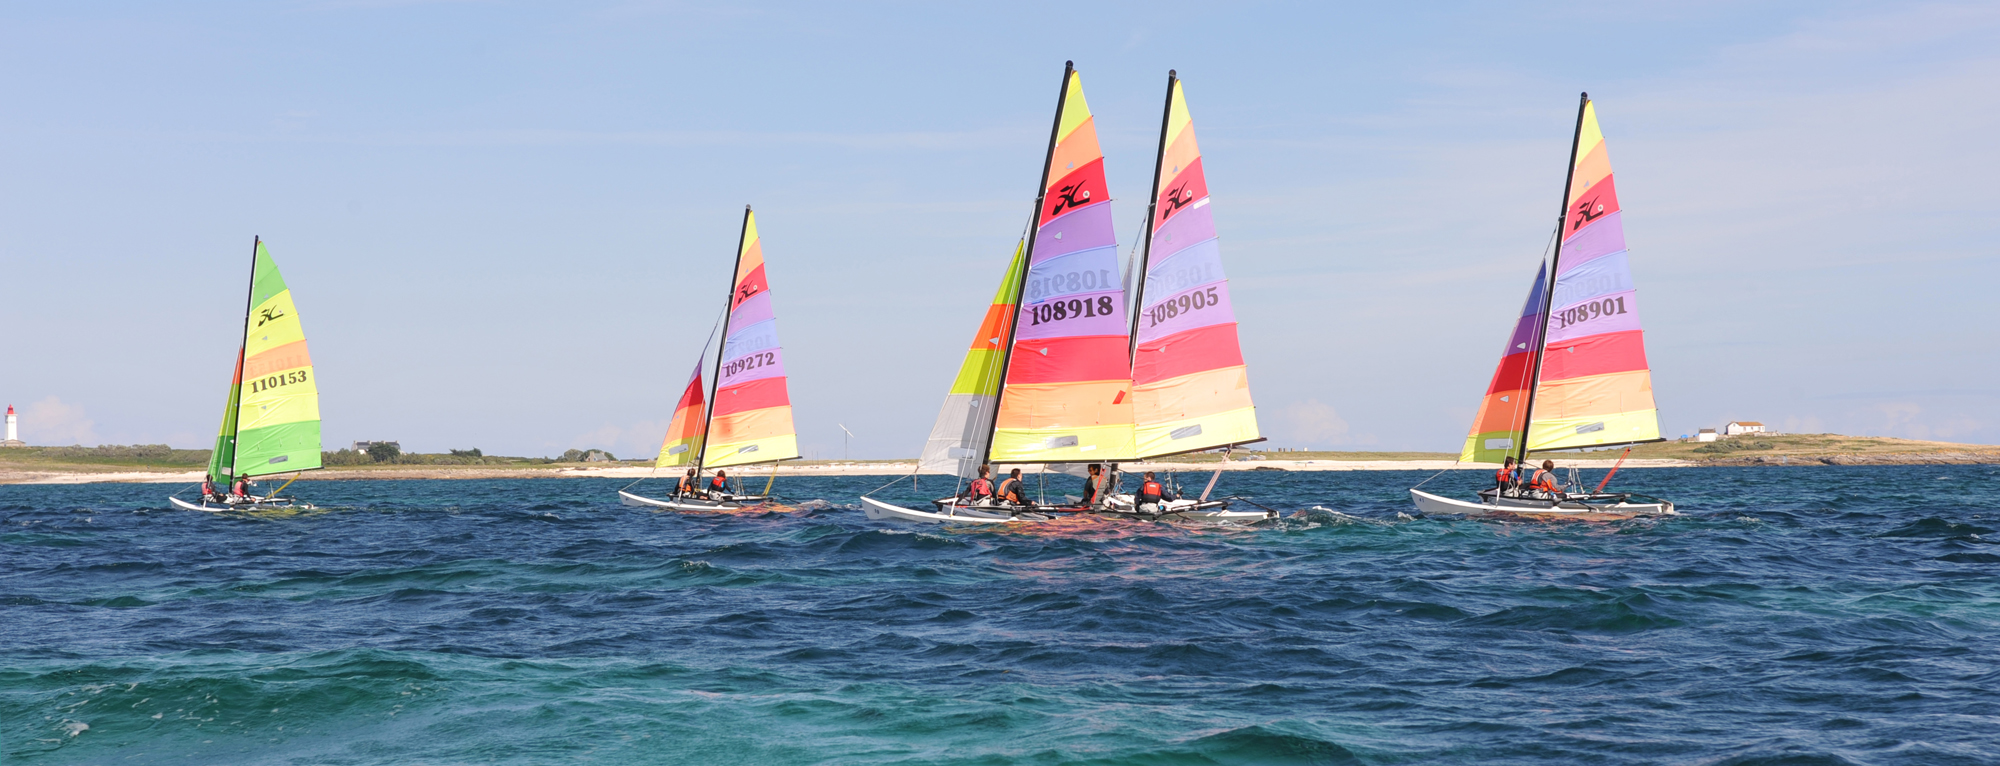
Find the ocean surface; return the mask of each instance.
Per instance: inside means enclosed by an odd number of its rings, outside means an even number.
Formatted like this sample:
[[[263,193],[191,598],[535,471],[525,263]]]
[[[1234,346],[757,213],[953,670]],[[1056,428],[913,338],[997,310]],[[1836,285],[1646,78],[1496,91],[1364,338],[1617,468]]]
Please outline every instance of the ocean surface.
[[[301,482],[295,492],[322,510],[251,515],[166,510],[166,485],[0,486],[0,761],[9,764],[627,764],[950,763],[2000,764],[2000,466],[1627,469],[1614,486],[1676,499],[1685,517],[1612,523],[1483,521],[1417,517],[1404,491],[1428,475],[1414,471],[1225,474],[1219,489],[1287,512],[1278,523],[1226,529],[1086,520],[1002,530],[902,526],[866,521],[855,498],[889,477],[784,478],[777,487],[793,510],[697,516],[620,506],[617,481],[593,479]],[[1440,475],[1425,488],[1463,496],[1484,473]],[[906,478],[881,496],[913,501],[946,487],[934,478],[917,494]]]

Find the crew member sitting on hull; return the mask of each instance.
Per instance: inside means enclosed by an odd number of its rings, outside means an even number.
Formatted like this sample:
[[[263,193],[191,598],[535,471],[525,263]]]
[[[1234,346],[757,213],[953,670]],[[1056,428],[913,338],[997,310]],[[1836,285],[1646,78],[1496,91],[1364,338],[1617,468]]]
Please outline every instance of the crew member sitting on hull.
[[[1103,480],[1101,464],[1090,464],[1087,469],[1089,474],[1084,486],[1081,502],[1085,507],[1096,507],[1100,501],[1101,484]]]
[[[1009,477],[1001,482],[996,493],[998,498],[1004,503],[1016,505],[1025,505],[1022,492],[1021,471],[1018,467],[1010,471]]]
[[[1516,488],[1519,480],[1515,457],[1509,456],[1504,459],[1504,466],[1494,474],[1499,495],[1506,495]]]
[[[1545,497],[1552,499],[1561,499],[1565,496],[1558,488],[1553,472],[1554,465],[1552,460],[1544,460],[1540,469],[1534,472],[1526,487],[1530,493],[1545,493]]]
[[[992,469],[987,465],[980,465],[978,472],[978,477],[969,484],[965,491],[963,499],[968,504],[979,504],[994,497],[994,486],[989,477]]]
[[[204,502],[221,502],[223,499],[221,490],[214,481],[212,477],[205,476],[201,486],[201,497]]]
[[[255,498],[250,495],[251,483],[248,477],[238,477],[231,489],[231,493],[228,502],[237,503],[245,503],[254,502]]]
[[[1136,510],[1142,513],[1160,513],[1163,502],[1174,499],[1170,490],[1161,483],[1156,480],[1154,472],[1148,471],[1143,474],[1143,480],[1135,496]]]
[[[718,470],[715,476],[708,485],[708,500],[717,501],[728,499],[729,491],[726,471]]]
[[[685,476],[678,481],[675,491],[676,497],[696,497],[700,496],[699,483],[695,469],[691,468],[686,471]]]

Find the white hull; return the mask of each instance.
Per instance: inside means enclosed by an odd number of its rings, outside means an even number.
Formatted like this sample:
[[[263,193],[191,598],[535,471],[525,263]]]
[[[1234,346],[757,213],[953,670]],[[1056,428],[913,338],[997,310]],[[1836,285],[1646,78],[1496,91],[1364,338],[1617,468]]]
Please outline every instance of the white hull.
[[[1142,520],[1155,520],[1212,523],[1251,523],[1278,518],[1276,511],[1229,511],[1227,502],[1218,500],[1210,501],[1183,498],[1164,502],[1158,512],[1142,513],[1134,508],[1132,494],[1112,494],[1107,497],[1105,507],[1096,513],[1102,516]]]
[[[1014,523],[1038,523],[1050,519],[1040,514],[1014,514],[1002,509],[988,509],[960,507],[947,507],[944,512],[923,511],[885,503],[868,497],[862,497],[865,514],[870,520],[924,523],[951,523],[984,525]]]
[[[770,499],[764,496],[747,496],[718,501],[690,498],[676,498],[658,499],[641,496],[620,490],[621,504],[630,506],[653,507],[679,511],[698,512],[730,512],[760,506]]]
[[[1670,502],[1630,502],[1626,500],[1614,500],[1610,502],[1555,501],[1530,498],[1503,498],[1483,497],[1481,502],[1455,500],[1412,489],[1410,493],[1418,509],[1426,514],[1475,516],[1502,515],[1543,518],[1606,519],[1628,518],[1644,516],[1672,516],[1678,514]]]
[[[169,496],[170,503],[177,507],[188,510],[214,512],[272,510],[312,510],[314,506],[302,503],[295,503],[289,499],[274,501],[261,498],[254,502],[233,504],[204,502],[192,503],[175,496]]]

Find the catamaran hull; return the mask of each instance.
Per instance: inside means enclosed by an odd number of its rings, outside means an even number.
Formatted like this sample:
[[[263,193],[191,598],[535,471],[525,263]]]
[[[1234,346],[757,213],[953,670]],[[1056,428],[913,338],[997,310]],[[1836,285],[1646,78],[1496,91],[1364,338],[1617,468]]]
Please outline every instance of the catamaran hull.
[[[862,497],[865,515],[871,520],[923,523],[947,523],[984,525],[1014,523],[1036,523],[1051,520],[1047,515],[1030,513],[1013,513],[1003,509],[989,509],[958,506],[945,507],[936,512],[919,510],[886,503],[867,497]]]
[[[620,490],[621,504],[630,506],[651,507],[690,512],[733,512],[762,505],[770,499],[765,496],[744,496],[722,501],[688,498],[679,498],[657,499],[640,496]]]
[[[1410,493],[1417,508],[1425,514],[1476,516],[1499,515],[1540,518],[1563,518],[1589,520],[1611,520],[1639,517],[1679,515],[1670,502],[1631,502],[1624,500],[1606,503],[1589,503],[1570,500],[1561,502],[1529,498],[1482,498],[1483,502],[1471,502],[1451,499],[1412,489]]]
[[[271,502],[263,501],[236,504],[203,502],[199,503],[191,503],[175,496],[169,496],[170,503],[181,509],[216,513],[232,511],[283,510],[312,510],[315,506],[285,500],[281,502]]]
[[[1136,520],[1234,524],[1252,523],[1279,518],[1276,511],[1229,511],[1227,501],[1217,500],[1176,499],[1164,502],[1158,512],[1148,513],[1137,511],[1130,494],[1114,494],[1108,496],[1106,506],[1094,512],[1101,516]]]

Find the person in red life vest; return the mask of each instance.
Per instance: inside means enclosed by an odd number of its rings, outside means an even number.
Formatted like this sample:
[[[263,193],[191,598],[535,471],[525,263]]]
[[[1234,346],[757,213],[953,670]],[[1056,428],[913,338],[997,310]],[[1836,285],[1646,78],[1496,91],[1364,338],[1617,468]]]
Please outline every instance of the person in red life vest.
[[[1174,499],[1170,490],[1157,480],[1154,472],[1148,471],[1143,474],[1143,479],[1138,490],[1135,494],[1135,502],[1139,511],[1147,513],[1156,513],[1160,511],[1162,502]]]
[[[993,497],[994,487],[989,477],[991,470],[989,465],[980,465],[978,472],[978,477],[971,482],[966,489],[963,498],[968,504],[981,502]]]
[[[201,486],[201,497],[204,502],[214,502],[222,500],[221,493],[217,485],[212,477],[205,476]]]
[[[251,483],[248,477],[238,477],[231,489],[231,502],[248,502],[253,500],[250,494],[251,488]]]
[[[1002,502],[1018,505],[1025,505],[1022,492],[1021,471],[1018,467],[1010,471],[1009,477],[1001,482],[995,493]]]
[[[1100,486],[1103,480],[1101,464],[1090,464],[1087,469],[1089,474],[1083,489],[1082,504],[1086,507],[1095,507],[1099,504]]]
[[[1503,495],[1514,489],[1519,480],[1515,457],[1509,456],[1505,458],[1503,467],[1496,472],[1495,476],[1498,492]]]
[[[718,470],[708,486],[709,500],[722,500],[728,497],[728,483],[725,471]]]
[[[1552,498],[1559,498],[1562,494],[1559,490],[1553,473],[1554,465],[1552,460],[1544,460],[1540,469],[1535,471],[1528,484],[1528,490],[1535,492],[1545,492]]]
[[[675,491],[676,496],[685,497],[693,497],[699,495],[699,484],[695,469],[689,468],[677,484]]]

